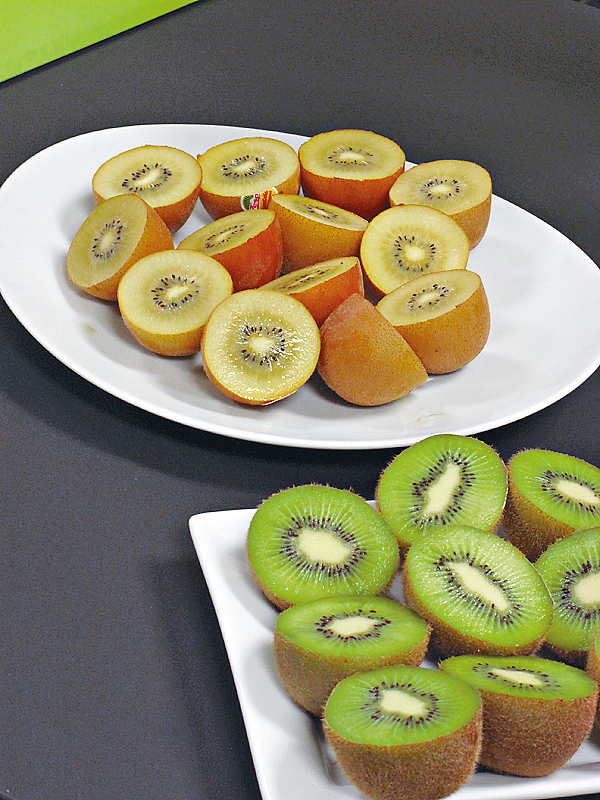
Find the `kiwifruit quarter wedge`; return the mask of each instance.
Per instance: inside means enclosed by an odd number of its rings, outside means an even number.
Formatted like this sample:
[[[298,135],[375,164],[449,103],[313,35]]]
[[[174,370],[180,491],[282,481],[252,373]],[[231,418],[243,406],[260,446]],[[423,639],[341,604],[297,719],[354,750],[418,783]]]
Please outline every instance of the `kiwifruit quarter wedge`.
[[[390,202],[392,206],[411,204],[430,206],[451,216],[465,231],[468,237],[470,249],[474,248],[482,239],[487,229],[490,217],[492,194],[492,181],[488,172],[480,165],[469,161],[445,159],[420,164],[412,167],[401,174],[396,180],[389,193]]]
[[[408,281],[428,273],[466,268],[469,255],[469,243],[464,230],[453,220],[442,212],[423,206],[412,205],[390,208],[377,215],[369,224],[361,239],[360,256],[368,285],[377,297],[387,294]]]
[[[600,626],[600,527],[576,532],[557,541],[545,550],[534,564],[547,586],[554,603],[553,619],[546,636],[546,645],[555,657],[579,667],[584,668],[595,636]]]
[[[327,486],[309,484],[281,490],[263,501],[252,518],[247,537],[247,554],[250,567],[259,587],[268,599],[281,609],[322,597],[341,595],[369,595],[384,593],[398,570],[399,554],[397,541],[381,516],[360,496],[350,491]]]
[[[476,438],[454,434],[437,434],[425,438],[401,451],[381,472],[376,489],[376,500],[378,508],[398,538],[403,553],[426,532],[440,528],[446,529],[456,526],[476,527],[488,531],[494,531],[500,522],[507,493],[507,478],[504,463],[493,448]]]
[[[160,145],[144,145],[118,154],[101,165],[92,178],[92,188],[97,204],[115,195],[134,193],[138,195],[156,210],[171,232],[179,230],[191,215],[197,202],[201,179],[201,170],[194,156],[177,148]]]
[[[479,692],[468,683],[440,670],[404,665],[396,665],[352,674],[338,683],[329,696],[323,714],[323,728],[341,767],[351,782],[362,792],[375,800],[434,800],[447,796],[458,790],[475,771],[481,746],[482,732],[482,705]]]
[[[486,293],[479,275],[466,269],[460,269],[427,274],[409,281],[383,297],[376,307],[394,326],[418,356],[429,374],[444,374],[458,370],[470,363],[484,348],[490,334],[490,311]]]
[[[136,194],[112,197],[100,203],[86,218],[72,240],[67,256],[66,268],[69,279],[77,286],[90,295],[111,301],[117,301],[117,289],[122,276],[134,263],[150,253],[174,249],[173,238],[165,223],[149,205]]]
[[[467,682],[479,691],[483,704],[483,738],[479,764],[496,772],[525,777],[544,777],[564,766],[575,753],[590,733],[593,725],[598,695],[598,686],[584,671],[556,661],[534,656],[486,656],[468,654],[443,660],[439,665],[442,671]]]
[[[197,156],[202,172],[202,180],[200,188],[200,199],[207,213],[214,219],[243,210],[254,210],[267,207],[273,193],[297,194],[300,187],[300,166],[296,150],[290,145],[274,138],[257,136],[230,140],[213,146]]]
[[[279,676],[289,695],[304,709],[316,715],[320,714],[333,687],[343,678],[355,672],[397,663],[420,665],[425,655],[430,633],[428,624],[404,605],[386,597],[376,596],[333,596],[291,606],[281,613],[276,621],[274,637],[274,657]]]
[[[453,527],[429,531],[414,542],[409,549],[403,566],[403,590],[406,604],[432,625],[431,643],[433,651],[442,656],[459,655],[471,652],[499,655],[533,654],[540,648],[551,622],[553,610],[551,597],[540,575],[531,563],[517,548],[499,536],[476,528]]]
[[[600,526],[600,469],[585,461],[570,455],[532,448],[515,454],[508,462],[508,496],[502,525],[507,537],[534,562],[553,542],[578,530]]]

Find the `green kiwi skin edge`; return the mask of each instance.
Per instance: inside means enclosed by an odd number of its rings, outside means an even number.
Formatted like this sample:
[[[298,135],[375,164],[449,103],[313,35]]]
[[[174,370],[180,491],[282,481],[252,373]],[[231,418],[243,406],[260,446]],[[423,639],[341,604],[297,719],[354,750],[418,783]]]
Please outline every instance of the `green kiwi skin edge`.
[[[483,737],[479,765],[498,773],[522,777],[545,777],[565,765],[589,735],[593,726],[598,701],[598,685],[592,680],[585,681],[589,676],[574,667],[534,656],[512,658],[482,657],[482,663],[506,669],[514,668],[525,671],[545,672],[557,679],[558,684],[563,680],[570,681],[569,671],[573,672],[573,679],[580,678],[581,690],[572,692],[570,698],[559,697],[560,691],[553,691],[545,698],[542,691],[536,696],[512,695],[509,690],[484,689],[481,681],[474,681],[481,695],[483,706]],[[468,681],[471,666],[476,660],[476,656],[460,656],[441,661],[440,669]]]

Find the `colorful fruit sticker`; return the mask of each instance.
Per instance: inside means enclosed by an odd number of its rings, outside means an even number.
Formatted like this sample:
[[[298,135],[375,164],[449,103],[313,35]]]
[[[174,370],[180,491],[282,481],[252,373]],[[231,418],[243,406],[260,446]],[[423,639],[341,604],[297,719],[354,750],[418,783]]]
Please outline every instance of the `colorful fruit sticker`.
[[[248,195],[241,196],[241,206],[243,210],[255,210],[268,208],[269,202],[273,194],[278,194],[277,189],[275,187],[263,191]]]

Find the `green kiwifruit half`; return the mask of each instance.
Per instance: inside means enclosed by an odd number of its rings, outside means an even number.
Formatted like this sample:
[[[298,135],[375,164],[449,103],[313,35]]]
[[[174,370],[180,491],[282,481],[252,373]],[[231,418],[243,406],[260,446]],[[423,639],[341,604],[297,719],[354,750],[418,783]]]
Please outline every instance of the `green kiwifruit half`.
[[[532,560],[536,560],[549,545],[574,531],[600,526],[600,469],[578,458],[568,455],[540,449],[528,449],[515,454],[508,463],[508,495],[503,523],[506,536]]]
[[[382,472],[376,490],[376,500],[381,513],[397,536],[404,551],[426,531],[458,525],[475,527],[490,531],[498,525],[506,498],[507,488],[506,469],[498,454],[487,444],[475,438],[454,434],[439,434],[425,438],[402,451]]]
[[[475,654],[467,654],[442,660],[439,665],[443,671],[465,680],[481,691],[510,695],[512,697],[545,700],[559,700],[568,701],[593,695],[595,691],[594,681],[580,669],[557,661],[536,656],[483,656]]]
[[[576,532],[554,543],[536,560],[535,565],[549,591],[554,603],[553,620],[546,636],[546,644],[563,659],[578,666],[584,666],[595,635],[600,626],[600,527]]]
[[[424,658],[430,634],[429,625],[412,611],[397,601],[379,596],[334,596],[292,606],[281,613],[276,621],[274,643],[275,661],[281,680],[289,694],[304,708],[312,713],[319,714],[330,692],[339,681],[351,673],[390,664],[420,664]]]
[[[397,800],[401,799],[431,800],[449,795],[466,782],[475,769],[480,749],[482,730],[482,706],[479,692],[467,683],[439,670],[408,666],[392,666],[354,674],[342,680],[332,691],[323,711],[323,726],[341,767],[357,788],[376,800]]]
[[[408,281],[427,273],[466,268],[469,255],[469,244],[467,236],[461,226],[444,213],[424,206],[410,205],[394,207],[384,210],[369,223],[361,239],[360,256],[365,273],[375,290],[386,295]]]
[[[380,514],[362,498],[350,491],[319,485],[306,485],[282,490],[265,500],[256,511],[250,524],[247,539],[247,553],[250,566],[259,585],[267,597],[280,608],[330,595],[361,595],[379,594],[386,590],[398,569],[399,553],[397,541]]]
[[[439,666],[443,672],[468,682],[480,692],[483,704],[483,740],[479,764],[497,772],[526,777],[540,777],[550,774],[564,765],[574,754],[591,731],[596,709],[598,690],[596,683],[584,671],[563,663],[533,656],[494,657],[473,655],[464,655],[442,661]]]
[[[459,655],[469,651],[502,655],[518,654],[529,655],[538,650],[550,625],[552,614],[552,601],[544,582],[535,568],[517,548],[495,534],[469,527],[455,527],[448,529],[431,530],[415,541],[408,551],[403,569],[403,586],[406,603],[432,625],[432,646],[443,655]]]

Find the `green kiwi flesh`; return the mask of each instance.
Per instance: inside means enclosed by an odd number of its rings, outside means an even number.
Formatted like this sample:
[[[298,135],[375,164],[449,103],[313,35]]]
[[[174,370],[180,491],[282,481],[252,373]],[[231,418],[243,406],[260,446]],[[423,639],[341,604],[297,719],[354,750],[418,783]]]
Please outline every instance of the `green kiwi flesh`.
[[[466,268],[469,255],[469,241],[461,226],[442,212],[422,206],[398,206],[384,210],[369,223],[361,239],[360,256],[366,276],[375,290],[386,295],[408,281],[427,273]]]
[[[498,455],[489,445],[475,438],[453,434],[438,434],[426,438],[404,449],[381,473],[376,490],[376,501],[380,511],[396,535],[404,551],[425,532],[439,527],[446,528],[456,525],[465,525],[493,531],[499,523],[507,494],[507,478],[504,464]]]
[[[339,681],[351,673],[396,663],[419,665],[425,656],[430,632],[428,624],[405,606],[394,600],[379,596],[332,596],[289,607],[278,616],[275,627],[274,645],[275,661],[282,682],[288,692],[301,707],[314,714],[320,714],[330,692]]]
[[[434,800],[451,794],[464,784],[474,771],[479,755],[482,731],[482,708],[479,692],[467,683],[439,670],[403,665],[356,673],[342,680],[331,692],[323,713],[323,726],[341,767],[351,782],[367,795],[378,800]]]
[[[432,530],[418,539],[408,550],[403,569],[403,589],[406,604],[432,625],[431,648],[441,656],[459,655],[470,652],[503,655],[535,653],[542,644],[552,618],[552,599],[535,566],[513,545],[496,535],[476,528],[454,527],[449,529]]]
[[[497,772],[526,777],[540,777],[550,774],[567,762],[589,734],[593,724],[597,702],[598,688],[594,680],[582,670],[560,662],[534,656],[486,657],[471,654],[446,659],[439,664],[442,671],[468,682],[480,691],[483,703],[483,741],[479,764]]]
[[[367,595],[384,593],[398,570],[399,552],[397,540],[381,516],[364,499],[350,491],[314,484],[283,489],[262,502],[253,516],[247,534],[247,555],[251,570],[260,588],[270,601],[282,609],[294,604],[332,595]]]
[[[576,457],[540,449],[528,449],[515,454],[508,463],[508,494],[503,523],[506,536],[534,562],[551,543],[577,530],[587,529],[600,526],[600,469]]]
[[[551,595],[554,605],[553,619],[546,636],[546,645],[561,659],[580,667],[585,666],[587,656],[600,625],[600,527],[576,532],[559,540],[544,551],[535,564]]]

